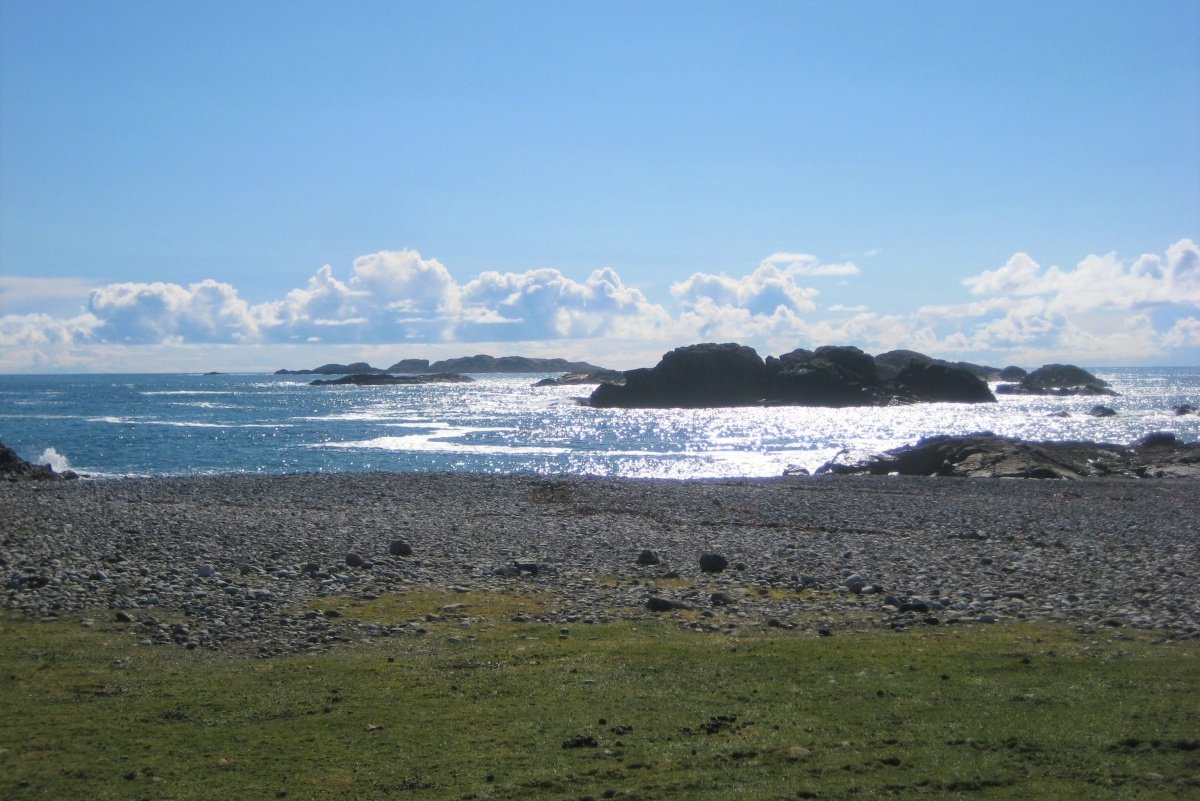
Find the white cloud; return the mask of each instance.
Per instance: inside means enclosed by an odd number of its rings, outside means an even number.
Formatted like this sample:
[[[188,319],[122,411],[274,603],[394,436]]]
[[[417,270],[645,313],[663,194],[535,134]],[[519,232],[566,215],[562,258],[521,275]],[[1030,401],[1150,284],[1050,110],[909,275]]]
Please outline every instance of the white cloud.
[[[780,308],[794,314],[816,310],[814,299],[820,294],[817,289],[798,285],[791,274],[773,264],[763,263],[750,275],[734,278],[721,274],[695,273],[687,279],[671,286],[670,292],[686,309],[695,310],[703,308],[729,307],[758,316],[773,316]]]
[[[88,299],[88,310],[101,323],[93,332],[94,337],[112,342],[133,343],[178,342],[249,342],[258,340],[261,319],[258,312],[241,299],[231,285],[207,279],[184,288],[177,284],[157,282],[149,284],[127,283],[109,285],[92,291]]]
[[[785,252],[775,252],[762,261],[760,265],[773,267],[788,275],[831,276],[842,276],[859,274],[859,268],[851,262],[839,263],[821,263],[817,257],[809,254]]]
[[[669,287],[673,308],[650,299],[607,267],[577,281],[554,269],[507,272],[485,271],[460,284],[441,263],[410,250],[378,252],[355,259],[345,280],[326,264],[301,285],[264,304],[247,304],[232,285],[207,279],[187,286],[171,283],[123,283],[91,288],[85,313],[0,315],[0,371],[149,368],[152,353],[167,361],[158,369],[180,369],[183,364],[203,365],[204,353],[216,353],[230,361],[259,359],[258,368],[287,363],[264,354],[286,352],[328,354],[326,361],[358,361],[362,352],[429,357],[461,355],[467,342],[473,351],[490,343],[491,352],[564,355],[622,367],[655,362],[631,360],[699,341],[739,341],[771,354],[824,344],[854,344],[873,353],[903,347],[939,356],[1036,366],[1038,359],[1104,363],[1200,363],[1200,248],[1186,238],[1164,250],[1122,263],[1114,254],[1085,256],[1073,269],[1045,268],[1021,252],[996,269],[963,280],[972,297],[965,301],[923,306],[908,314],[875,314],[862,304],[838,303],[818,311],[819,290],[802,282],[802,276],[851,276],[859,270],[853,264],[829,265],[803,253],[774,253],[746,275],[695,273]],[[0,282],[5,297],[68,297],[88,287],[83,281],[4,278]],[[302,367],[310,360],[296,355],[290,362]]]
[[[614,270],[605,268],[593,272],[585,281],[575,281],[552,269],[533,270],[521,273],[484,272],[464,286],[461,293],[463,316],[459,325],[460,336],[468,340],[483,336],[522,340],[543,339],[588,338],[604,336],[654,336],[656,329],[669,322],[669,314],[662,307],[649,302],[639,290],[625,285]]]
[[[1044,269],[1025,253],[1018,253],[999,269],[966,278],[963,282],[973,294],[986,295],[1046,296],[1051,308],[1066,311],[1082,311],[1101,308],[1122,309],[1154,305],[1200,305],[1200,249],[1191,239],[1183,239],[1168,248],[1165,259],[1153,254],[1143,255],[1128,267],[1113,254],[1087,256],[1070,271],[1054,266]]]

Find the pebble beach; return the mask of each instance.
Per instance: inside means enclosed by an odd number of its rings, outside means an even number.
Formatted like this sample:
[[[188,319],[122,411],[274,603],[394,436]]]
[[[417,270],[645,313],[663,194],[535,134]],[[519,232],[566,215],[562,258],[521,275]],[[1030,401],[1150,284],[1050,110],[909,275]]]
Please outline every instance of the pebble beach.
[[[568,630],[613,620],[663,617],[701,633],[728,637],[771,627],[813,636],[834,636],[861,630],[1053,620],[1077,626],[1149,629],[1165,639],[1200,638],[1200,482],[1191,479],[1054,481],[870,476],[678,481],[478,474],[345,473],[0,483],[0,557],[6,609],[36,620],[119,621],[146,646],[226,650],[265,657],[323,650],[378,637],[422,637],[429,619],[377,620],[356,617],[352,601],[420,591],[529,593],[543,599],[528,618]],[[465,632],[488,621],[451,602],[430,617],[458,621]]]

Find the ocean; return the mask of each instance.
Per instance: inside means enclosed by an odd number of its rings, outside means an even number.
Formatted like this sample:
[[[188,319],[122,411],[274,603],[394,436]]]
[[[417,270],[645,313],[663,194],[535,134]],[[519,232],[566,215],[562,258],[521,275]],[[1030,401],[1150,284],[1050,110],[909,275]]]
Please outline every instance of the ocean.
[[[575,401],[591,392],[591,386],[534,388],[546,374],[476,375],[474,384],[366,387],[312,387],[309,376],[157,374],[137,375],[0,375],[0,441],[25,458],[94,477],[370,471],[456,471],[671,478],[779,476],[791,464],[814,470],[844,448],[877,451],[917,441],[921,436],[986,431],[1033,440],[1086,440],[1127,443],[1153,431],[1170,431],[1186,442],[1200,439],[1200,415],[1175,416],[1171,408],[1185,403],[1200,407],[1200,368],[1094,369],[1121,394],[1116,397],[1001,396],[998,404],[928,404],[902,407],[838,409],[787,407],[686,410],[591,409]],[[1112,407],[1118,415],[1101,419],[1086,414],[1096,403]]]

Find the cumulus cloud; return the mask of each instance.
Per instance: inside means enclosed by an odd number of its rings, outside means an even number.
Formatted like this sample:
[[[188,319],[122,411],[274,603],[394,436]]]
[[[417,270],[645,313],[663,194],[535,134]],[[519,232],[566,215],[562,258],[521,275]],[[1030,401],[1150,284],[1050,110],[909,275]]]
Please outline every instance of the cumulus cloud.
[[[530,340],[537,339],[588,338],[603,336],[653,336],[656,329],[670,321],[666,309],[648,301],[639,290],[626,286],[614,269],[604,268],[593,272],[585,281],[575,281],[552,269],[533,270],[521,273],[484,272],[463,287],[461,295],[463,317],[459,327],[466,339],[488,334],[506,339]]]
[[[1102,308],[1123,309],[1154,305],[1200,305],[1200,249],[1191,239],[1183,239],[1168,248],[1164,258],[1154,254],[1143,255],[1128,266],[1112,254],[1087,256],[1072,269],[1065,270],[1055,266],[1044,269],[1027,254],[1018,253],[1000,268],[966,278],[963,282],[974,295],[1046,296],[1052,308],[1068,311],[1083,311]]]
[[[100,322],[92,332],[94,337],[110,341],[134,344],[168,342],[250,342],[259,339],[260,314],[240,298],[232,285],[208,279],[185,287],[171,283],[129,283],[113,284],[92,291],[87,302],[88,312]]]
[[[820,292],[815,288],[800,286],[791,273],[773,264],[764,262],[750,274],[736,278],[721,274],[695,273],[686,280],[673,284],[670,289],[672,296],[690,311],[723,307],[746,312],[753,316],[774,316],[780,309],[793,314],[812,311],[817,307],[814,300]]]
[[[461,349],[461,343],[510,343],[525,354],[552,351],[584,358],[600,353],[621,356],[658,352],[695,341],[740,341],[769,354],[830,343],[854,344],[872,352],[901,348],[982,361],[1034,364],[1039,357],[1088,363],[1150,361],[1161,355],[1195,364],[1200,329],[1200,247],[1184,238],[1161,252],[1122,262],[1115,254],[1086,256],[1072,268],[1044,267],[1022,252],[997,267],[963,279],[965,301],[923,306],[910,313],[878,314],[859,304],[837,303],[818,310],[816,280],[856,276],[855,264],[826,264],[806,253],[774,252],[745,275],[699,272],[670,286],[670,306],[653,301],[610,268],[598,269],[580,281],[552,268],[513,272],[484,271],[460,284],[442,263],[411,250],[383,251],[358,257],[342,277],[329,264],[319,268],[302,284],[265,303],[248,304],[231,284],[209,280],[192,283],[123,283],[91,288],[84,307],[62,315],[25,313],[0,315],[0,370],[59,369],[96,364],[128,364],[129,354],[170,353],[173,360],[197,358],[189,348],[296,347],[313,354],[364,352],[403,344],[423,346],[418,356]],[[0,278],[0,297],[81,296],[85,282]]]

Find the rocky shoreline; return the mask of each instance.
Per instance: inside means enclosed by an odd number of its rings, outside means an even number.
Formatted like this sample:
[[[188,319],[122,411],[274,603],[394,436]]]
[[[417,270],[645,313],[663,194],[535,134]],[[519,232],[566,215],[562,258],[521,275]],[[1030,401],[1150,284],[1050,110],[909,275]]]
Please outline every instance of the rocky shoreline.
[[[1200,519],[1200,481],[1081,480],[1069,482],[858,476],[674,482],[601,478],[371,473],[0,483],[0,561],[5,608],[35,619],[118,620],[146,645],[225,649],[265,656],[320,651],[363,638],[424,636],[429,620],[356,620],[352,601],[421,590],[528,593],[550,600],[528,617],[567,630],[605,621],[663,616],[696,630],[734,636],[763,627],[791,628],[816,636],[853,630],[1045,619],[1081,626],[1151,628],[1166,638],[1200,637],[1200,561],[1195,520]],[[468,606],[449,605],[432,616],[460,624],[464,635],[487,622]]]

